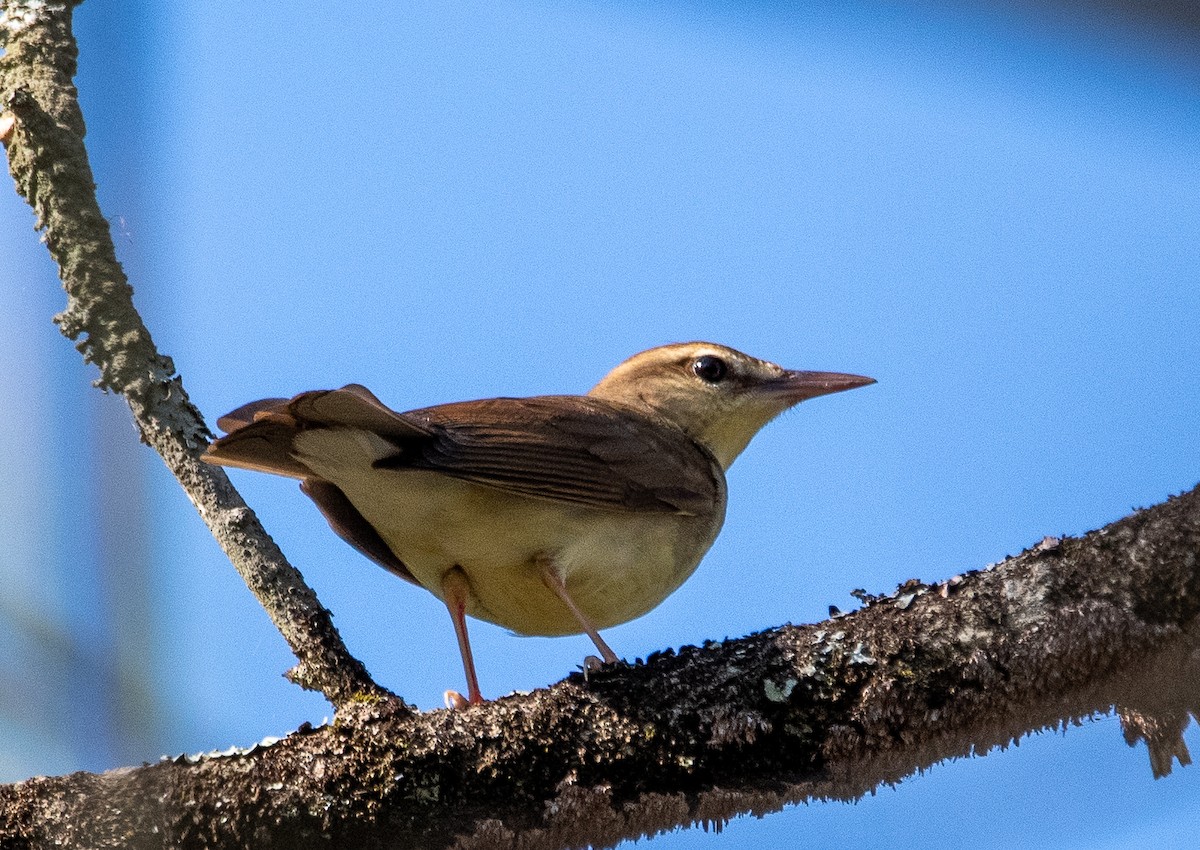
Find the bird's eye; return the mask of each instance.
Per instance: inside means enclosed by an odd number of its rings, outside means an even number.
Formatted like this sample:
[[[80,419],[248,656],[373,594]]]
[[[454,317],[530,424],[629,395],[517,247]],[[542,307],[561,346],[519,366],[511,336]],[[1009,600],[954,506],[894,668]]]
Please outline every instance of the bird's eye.
[[[728,370],[727,364],[722,358],[712,355],[705,355],[696,359],[692,365],[692,370],[700,379],[712,384],[718,383],[724,379]]]

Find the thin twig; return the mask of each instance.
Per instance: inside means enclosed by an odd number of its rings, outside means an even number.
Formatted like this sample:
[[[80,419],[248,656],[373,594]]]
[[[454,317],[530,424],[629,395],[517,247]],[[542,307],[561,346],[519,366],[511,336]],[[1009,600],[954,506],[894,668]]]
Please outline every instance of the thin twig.
[[[96,387],[123,395],[145,442],[159,453],[253,593],[259,600],[300,661],[288,677],[305,688],[320,691],[338,708],[356,699],[393,696],[373,682],[362,663],[349,654],[323,605],[261,526],[222,470],[198,460],[210,434],[198,410],[191,404],[171,359],[159,353],[133,304],[132,290],[116,257],[107,220],[100,211],[83,138],[84,124],[74,83],[77,49],[71,30],[71,5],[9,1],[0,6],[0,38],[7,53],[0,60],[0,96],[11,122],[3,140],[17,189],[33,209],[68,296],[67,308],[54,320],[85,358],[100,369]]]

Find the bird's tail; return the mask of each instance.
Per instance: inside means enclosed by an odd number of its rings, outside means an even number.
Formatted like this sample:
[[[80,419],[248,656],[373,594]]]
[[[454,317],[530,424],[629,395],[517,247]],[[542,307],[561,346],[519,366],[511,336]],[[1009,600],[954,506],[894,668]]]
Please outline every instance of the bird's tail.
[[[229,433],[213,442],[202,456],[202,460],[218,465],[242,468],[301,479],[311,476],[308,469],[292,456],[292,441],[304,426],[289,410],[289,401],[285,399],[263,399],[243,406],[218,419],[218,426]]]

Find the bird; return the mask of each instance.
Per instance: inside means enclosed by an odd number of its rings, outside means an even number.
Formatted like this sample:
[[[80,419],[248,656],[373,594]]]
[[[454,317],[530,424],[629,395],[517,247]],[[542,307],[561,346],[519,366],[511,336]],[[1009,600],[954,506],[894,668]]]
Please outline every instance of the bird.
[[[217,420],[225,435],[211,442],[202,457],[206,462],[295,478],[340,538],[392,573],[433,593],[450,611],[469,694],[446,691],[447,706],[459,708],[483,702],[468,636],[466,616],[492,622],[521,635],[588,634],[606,664],[619,661],[599,631],[638,618],[660,604],[692,574],[724,525],[727,497],[726,471],[764,424],[801,401],[874,383],[873,378],[845,373],[789,370],[714,342],[688,342],[660,346],[635,354],[616,367],[585,394],[473,400],[396,412],[359,384],[248,403]]]

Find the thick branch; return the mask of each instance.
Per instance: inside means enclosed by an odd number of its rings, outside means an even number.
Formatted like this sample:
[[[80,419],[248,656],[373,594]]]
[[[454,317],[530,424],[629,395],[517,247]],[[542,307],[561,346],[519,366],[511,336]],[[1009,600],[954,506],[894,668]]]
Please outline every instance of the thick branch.
[[[1005,562],[931,586],[910,581],[887,597],[865,597],[866,607],[817,625],[774,629],[744,638],[652,657],[647,663],[574,676],[553,688],[463,711],[410,715],[370,709],[340,712],[335,726],[303,728],[281,741],[246,752],[172,761],[106,774],[37,779],[0,790],[0,837],[108,846],[127,841],[146,847],[328,846],[552,848],[607,845],[690,822],[723,820],[741,812],[774,810],[793,800],[854,797],[949,757],[985,752],[1030,731],[1067,724],[1117,708],[1130,741],[1145,739],[1157,774],[1188,758],[1179,733],[1200,705],[1200,493],[1199,488],[1078,539],[1048,540]]]
[[[99,367],[98,387],[124,395],[144,440],[160,454],[300,661],[289,677],[304,687],[320,691],[338,706],[362,695],[391,696],[374,684],[362,664],[347,652],[327,612],[295,568],[291,566],[221,470],[198,461],[209,433],[197,409],[191,404],[170,358],[160,354],[134,307],[131,289],[116,258],[107,221],[101,213],[83,140],[84,124],[73,83],[77,50],[71,31],[71,8],[66,4],[8,1],[1,5],[0,32],[7,53],[0,61],[0,95],[10,118],[16,121],[2,136],[18,191],[31,204],[68,296],[67,309],[56,318],[62,332],[75,342],[86,361]]]

